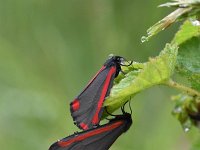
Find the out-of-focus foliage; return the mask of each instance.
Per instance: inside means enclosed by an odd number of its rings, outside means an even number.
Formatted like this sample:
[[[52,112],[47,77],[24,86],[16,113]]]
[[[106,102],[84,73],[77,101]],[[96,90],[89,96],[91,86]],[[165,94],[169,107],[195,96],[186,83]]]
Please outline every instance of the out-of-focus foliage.
[[[180,75],[185,82],[187,81],[189,87],[190,87],[195,90],[199,91],[200,89],[200,26],[196,26],[190,21],[186,21],[182,26],[181,28],[174,38],[173,43],[175,43],[179,45],[179,51],[177,61],[176,69],[176,73]],[[177,118],[179,120],[185,131],[188,131],[192,126],[193,125],[199,127],[199,121],[194,119],[194,116],[199,116],[200,112],[200,99],[199,95],[188,93],[184,93],[173,97],[173,98],[175,102],[175,107],[173,111],[173,113]]]
[[[173,113],[178,119],[181,123],[184,129],[188,131],[194,124],[196,127],[199,121],[200,114],[199,110],[200,88],[200,23],[199,19],[200,13],[200,0],[175,0],[172,2],[168,2],[164,4],[160,5],[160,7],[166,6],[167,7],[177,7],[177,9],[164,18],[154,25],[147,30],[147,37],[144,36],[141,38],[142,42],[148,41],[149,38],[155,35],[161,31],[165,29],[176,21],[180,20],[187,19],[181,27],[181,28],[175,36],[173,40],[172,39],[172,44],[178,45],[179,49],[178,52],[176,68],[176,74],[179,74],[182,80],[180,83],[184,83],[182,85],[173,81],[170,78],[166,84],[167,85],[176,88],[183,91],[185,93],[179,95],[174,98],[176,101],[175,107]],[[188,85],[183,81],[187,81],[189,85]],[[195,107],[196,111],[193,111]],[[197,118],[196,120],[193,118]],[[191,116],[194,115],[195,117]]]
[[[177,9],[161,20],[147,30],[147,36],[144,36],[141,38],[142,42],[148,41],[149,39],[150,38],[158,33],[163,30],[164,30],[172,24],[177,21],[180,20],[190,17],[192,17],[197,14],[200,15],[200,0],[175,0],[172,2],[170,2],[160,5],[160,7],[177,7]]]
[[[196,141],[196,143],[194,143],[191,149],[192,150],[199,150],[200,145],[199,141],[200,139],[199,137]]]
[[[185,21],[178,33],[175,36],[172,43],[178,45],[179,47],[177,59],[176,69],[176,73],[182,78],[177,82],[181,82],[179,83],[170,80],[165,84],[183,91],[183,93],[173,97],[173,99],[175,102],[175,107],[173,113],[180,122],[183,127],[185,131],[189,131],[192,126],[199,127],[200,119],[200,59],[200,23],[199,19],[200,11],[200,0],[176,0],[159,6],[165,6],[170,7],[174,6],[179,8],[160,21],[147,30],[147,37],[142,37],[143,42],[148,40],[151,36],[155,35],[159,32],[178,20],[187,18],[189,21]],[[193,149],[200,148],[197,143],[191,148]],[[199,138],[199,135],[195,136]]]
[[[184,18],[184,14],[185,15],[190,18],[183,24],[181,28],[175,36],[171,43],[173,45],[172,47],[168,46],[164,49],[158,57],[148,62],[143,64],[142,67],[135,70],[133,69],[129,71],[123,79],[115,84],[111,91],[111,93],[104,104],[110,112],[111,112],[120,107],[126,102],[128,101],[130,96],[133,96],[137,93],[142,91],[146,88],[158,84],[162,84],[178,89],[184,93],[176,96],[172,99],[175,101],[175,107],[173,113],[180,122],[183,127],[185,131],[189,131],[192,126],[199,127],[200,117],[200,74],[200,20],[199,22],[200,1],[192,1],[186,0],[183,7],[182,1],[177,1],[163,5],[161,6],[176,6],[180,7],[172,13],[147,30],[147,37],[142,37],[142,42],[146,41],[152,36],[163,30],[177,20],[177,18]],[[176,72],[180,75],[181,79],[186,81],[189,83],[185,83],[182,81],[177,82],[172,80],[172,75],[174,75],[174,69],[176,65]],[[180,46],[178,51],[176,45]],[[167,50],[172,49],[169,51]],[[161,55],[166,54],[168,55]]]
[[[199,127],[200,125],[200,120],[197,120],[194,118],[198,118],[200,119],[200,100],[199,98],[194,96],[190,96],[186,94],[180,94],[178,95],[173,97],[172,99],[175,101],[176,105],[172,113],[175,115],[182,125],[184,130],[187,132],[192,126],[196,126]]]
[[[190,83],[192,88],[196,89],[196,90],[200,91],[200,26],[196,26],[192,25],[192,23],[188,21],[186,21],[179,32],[176,35],[173,42],[179,44],[179,50],[178,61],[176,69],[178,73],[186,77],[187,79]]]

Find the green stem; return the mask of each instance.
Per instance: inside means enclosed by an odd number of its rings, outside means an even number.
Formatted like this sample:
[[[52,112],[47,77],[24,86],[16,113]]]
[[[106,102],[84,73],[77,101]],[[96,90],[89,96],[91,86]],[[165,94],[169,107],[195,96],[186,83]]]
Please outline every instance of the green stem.
[[[184,91],[190,95],[195,96],[196,96],[200,97],[200,93],[197,91],[191,88],[185,86],[174,81],[170,79],[171,80],[169,80],[165,82],[164,83],[164,84],[177,89],[183,91]]]

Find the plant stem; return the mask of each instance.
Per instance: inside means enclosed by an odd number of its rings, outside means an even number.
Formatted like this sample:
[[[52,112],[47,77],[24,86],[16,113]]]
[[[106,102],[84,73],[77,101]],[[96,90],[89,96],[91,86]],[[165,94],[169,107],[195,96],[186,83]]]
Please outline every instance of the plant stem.
[[[177,89],[180,90],[184,91],[190,95],[195,96],[196,96],[200,97],[200,93],[197,91],[191,88],[185,86],[174,81],[170,79],[171,80],[169,80],[165,82],[164,83],[164,84]]]

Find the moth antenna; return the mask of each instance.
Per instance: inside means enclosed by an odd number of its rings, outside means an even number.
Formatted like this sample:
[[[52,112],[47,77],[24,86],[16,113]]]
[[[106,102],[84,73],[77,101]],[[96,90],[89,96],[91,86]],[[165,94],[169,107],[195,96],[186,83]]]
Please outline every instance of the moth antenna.
[[[114,116],[115,117],[117,115],[114,115],[109,112],[108,113],[107,107],[105,107],[106,113],[110,115],[110,116]]]
[[[127,101],[122,105],[124,106],[121,106],[121,110],[123,114],[127,113],[125,111],[125,106],[129,101],[129,108],[132,116],[132,110],[130,102],[131,103],[130,101],[131,101],[131,97],[130,96],[130,100]]]
[[[126,66],[131,66],[133,62],[132,59],[129,64]]]
[[[133,62],[131,59],[130,64],[129,62],[127,59],[123,58],[124,60],[129,63],[129,64],[128,65],[122,64],[119,65],[123,66],[131,66]]]
[[[125,114],[126,113],[124,109],[125,109],[125,105],[126,105],[128,101],[126,101],[121,108],[122,113]]]
[[[132,116],[132,111],[131,104],[131,100],[129,100],[129,108]]]

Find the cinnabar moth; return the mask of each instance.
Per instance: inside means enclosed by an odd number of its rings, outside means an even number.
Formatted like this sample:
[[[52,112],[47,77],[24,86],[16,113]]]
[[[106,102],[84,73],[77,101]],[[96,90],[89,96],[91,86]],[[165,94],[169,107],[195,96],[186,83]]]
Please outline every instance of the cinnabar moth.
[[[108,150],[118,137],[123,133],[127,131],[130,127],[132,123],[131,114],[127,113],[122,114],[124,115],[116,115],[115,118],[110,120],[109,123],[105,124],[106,125],[99,126],[95,128],[87,130],[82,132],[76,133],[72,135],[62,139],[56,142],[50,146],[49,150]]]
[[[113,84],[114,78],[116,78],[121,70],[121,66],[128,66],[132,64],[132,61],[131,63],[127,65],[126,65],[122,63],[126,60],[122,57],[120,56],[113,56],[105,62],[103,66],[88,84],[84,90],[78,95],[78,97],[73,100],[74,101],[70,103],[70,106],[71,114],[75,124],[81,129],[85,130],[90,129],[99,124],[103,111],[103,103],[105,99],[109,94]]]

